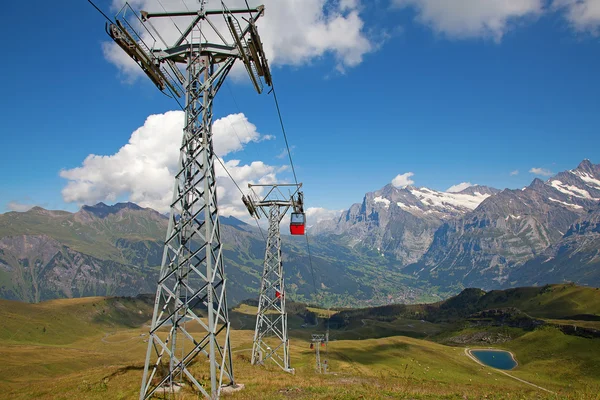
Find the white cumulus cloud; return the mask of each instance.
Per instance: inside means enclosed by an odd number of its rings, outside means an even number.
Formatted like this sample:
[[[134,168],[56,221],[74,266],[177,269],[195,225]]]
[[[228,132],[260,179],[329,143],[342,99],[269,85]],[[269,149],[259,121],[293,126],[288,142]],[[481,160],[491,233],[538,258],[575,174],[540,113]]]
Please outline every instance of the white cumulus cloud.
[[[450,187],[446,190],[446,192],[451,193],[457,193],[462,191],[469,187],[473,186],[473,184],[469,182],[464,182],[457,184]]]
[[[574,29],[578,31],[588,31],[596,35],[600,34],[600,0],[553,0],[553,9],[565,10],[565,17]]]
[[[392,185],[396,187],[403,187],[414,184],[414,182],[410,177],[414,176],[414,172],[408,172],[406,173],[397,175],[392,181]]]
[[[331,210],[319,207],[311,207],[306,210],[307,225],[313,225],[322,221],[327,220],[334,219],[340,216],[343,210]]]
[[[514,176],[519,175],[519,170],[514,170],[510,172],[510,176]]]
[[[417,15],[417,20],[437,32],[452,38],[489,38],[500,41],[506,32],[510,29],[514,22],[526,17],[535,16],[542,12],[545,0],[393,0],[394,5],[401,8],[410,7],[415,8]]]
[[[303,65],[327,54],[333,55],[337,64],[337,69],[342,71],[347,67],[355,66],[362,62],[364,55],[375,50],[378,46],[365,34],[364,23],[360,15],[358,0],[344,0],[333,2],[325,0],[252,0],[248,2],[251,8],[264,3],[265,13],[257,23],[267,58],[271,66],[282,65]],[[144,74],[141,69],[135,65],[117,44],[107,41],[103,46],[104,55],[107,60],[116,65],[128,81]],[[150,20],[168,44],[172,43],[181,35],[171,20],[167,18],[158,18]],[[184,5],[191,10],[197,10],[199,6],[198,0],[183,0],[170,3],[162,1],[167,11],[178,11],[185,10]],[[136,0],[128,2],[137,10],[164,12],[161,5],[155,0]],[[210,19],[226,38],[230,36],[227,26],[222,18],[215,18]],[[226,5],[231,9],[246,8],[245,0],[229,0]],[[177,17],[172,19],[183,31],[192,19],[185,17]],[[206,27],[203,32],[210,41],[223,42]],[[208,1],[207,9],[221,9],[220,1]],[[113,0],[112,8],[119,11],[125,0]],[[155,43],[146,32],[143,38],[151,48]],[[163,43],[157,43],[157,47],[164,47]],[[243,72],[243,68],[238,68],[238,72]],[[228,39],[232,44],[234,39]]]
[[[90,154],[79,167],[62,170],[59,175],[68,181],[62,192],[64,201],[82,204],[91,204],[101,201],[113,202],[119,199],[125,198],[144,207],[150,207],[162,212],[168,211],[171,200],[175,174],[177,170],[184,122],[184,113],[180,111],[172,111],[162,114],[152,115],[147,118],[143,126],[137,129],[131,136],[129,142],[112,155],[100,155]],[[213,125],[214,148],[217,155],[223,156],[242,149],[245,144],[262,140],[270,137],[261,135],[243,114],[232,114],[215,121]],[[230,160],[224,163],[227,169],[242,188],[247,187],[248,182],[259,183],[270,183],[276,181],[277,168],[258,161],[243,166],[239,160]],[[219,162],[215,162],[215,172],[218,178],[218,191],[221,214],[241,217],[245,209],[239,199],[241,195]]]
[[[546,169],[542,168],[532,168],[528,171],[531,173],[536,175],[545,176],[552,176],[554,173]]]

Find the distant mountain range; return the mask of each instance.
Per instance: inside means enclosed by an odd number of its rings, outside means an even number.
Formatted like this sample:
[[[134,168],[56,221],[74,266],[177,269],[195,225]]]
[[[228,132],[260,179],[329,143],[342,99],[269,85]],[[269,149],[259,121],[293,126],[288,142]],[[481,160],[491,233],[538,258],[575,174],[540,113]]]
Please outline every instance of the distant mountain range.
[[[10,212],[0,215],[0,297],[35,302],[53,298],[104,295],[131,296],[155,291],[167,227],[168,218],[149,208],[142,208],[132,203],[121,203],[110,206],[100,203],[93,206],[83,206],[78,212],[52,211],[37,207],[25,212]],[[379,304],[391,301],[413,302],[432,298],[421,296],[422,291],[410,287],[399,272],[387,270],[376,253],[366,254],[350,249],[332,239],[324,242],[311,240],[312,255],[309,259],[305,238],[283,236],[283,252],[288,296],[293,299],[325,301],[346,306]],[[222,239],[228,280],[227,293],[232,304],[255,296],[259,288],[266,242],[257,228],[232,217],[221,217]],[[389,277],[389,282],[381,283],[383,277]]]
[[[321,222],[310,233],[323,236],[330,235],[345,236],[350,247],[374,248],[383,255],[393,257],[402,265],[418,261],[428,250],[433,240],[434,234],[445,221],[459,218],[478,207],[485,199],[499,192],[499,190],[483,186],[472,186],[458,193],[448,193],[410,186],[397,188],[390,184],[379,190],[366,194],[362,203],[353,205],[336,220]]]
[[[503,191],[483,186],[473,186],[456,193],[439,192],[426,188],[388,186],[365,195],[362,203],[354,204],[337,219],[316,224],[309,229],[311,253],[309,258],[305,238],[283,236],[283,251],[287,290],[290,298],[323,302],[340,306],[365,306],[398,302],[432,301],[470,287],[489,289],[572,281],[582,285],[600,286],[600,167],[585,159],[577,168],[560,173],[544,182],[536,178],[527,188]],[[34,302],[52,298],[97,295],[131,295],[154,292],[168,219],[158,212],[127,202],[111,206],[100,203],[94,206],[84,206],[77,212],[51,211],[36,207],[28,211],[0,214],[0,297]],[[234,218],[221,218],[229,298],[233,303],[255,296],[260,282],[265,243],[258,229]]]
[[[349,246],[376,249],[384,256],[395,258],[401,271],[414,277],[423,285],[430,285],[456,291],[464,287],[479,287],[484,289],[572,281],[587,285],[600,285],[599,265],[600,237],[598,218],[600,194],[600,166],[585,160],[575,169],[559,173],[545,182],[536,179],[526,188],[515,190],[506,189],[502,191],[482,186],[470,187],[459,193],[443,193],[424,188],[405,187],[397,188],[389,185],[378,191],[366,194],[362,203],[354,205],[336,220],[323,223],[315,232],[323,237],[334,235],[345,239]]]

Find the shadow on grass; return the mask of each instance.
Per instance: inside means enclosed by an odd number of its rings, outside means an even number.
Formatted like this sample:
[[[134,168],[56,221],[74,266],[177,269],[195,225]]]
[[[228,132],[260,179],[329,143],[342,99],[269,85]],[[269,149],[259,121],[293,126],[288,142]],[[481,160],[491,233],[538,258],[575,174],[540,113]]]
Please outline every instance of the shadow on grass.
[[[113,378],[124,374],[130,371],[143,371],[145,366],[141,365],[130,365],[128,366],[122,367],[117,369],[117,370],[110,374],[104,377],[102,380],[112,379]]]
[[[386,358],[393,357],[393,352],[400,351],[409,351],[410,345],[403,343],[385,343],[387,344],[371,345],[367,347],[359,348],[345,348],[342,350],[334,350],[330,349],[329,352],[330,357],[339,359],[337,360],[352,362],[365,365],[381,364],[383,359]]]

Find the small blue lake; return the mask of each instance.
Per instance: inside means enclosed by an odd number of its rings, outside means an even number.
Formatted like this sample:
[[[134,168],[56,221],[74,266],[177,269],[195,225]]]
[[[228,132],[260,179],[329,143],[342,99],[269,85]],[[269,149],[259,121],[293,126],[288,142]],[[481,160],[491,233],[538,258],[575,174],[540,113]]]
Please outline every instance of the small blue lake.
[[[471,350],[471,354],[484,364],[495,368],[504,370],[508,370],[512,369],[517,366],[517,362],[513,358],[510,353],[506,351],[496,350]]]

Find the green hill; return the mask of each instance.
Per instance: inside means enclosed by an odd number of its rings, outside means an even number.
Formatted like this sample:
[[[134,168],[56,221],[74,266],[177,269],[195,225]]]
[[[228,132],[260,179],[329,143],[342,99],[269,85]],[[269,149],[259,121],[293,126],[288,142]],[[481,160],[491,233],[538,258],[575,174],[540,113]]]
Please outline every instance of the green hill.
[[[359,398],[378,399],[398,398],[415,399],[597,399],[600,391],[600,368],[596,361],[600,355],[598,340],[566,335],[553,328],[537,329],[499,346],[514,352],[520,365],[509,374],[559,394],[551,394],[476,363],[466,356],[464,348],[403,336],[361,340],[332,340],[323,356],[329,360],[331,374],[322,375],[314,373],[314,353],[306,339],[313,330],[325,327],[321,318],[317,327],[302,328],[306,308],[295,304],[298,315],[290,315],[292,365],[296,368],[296,375],[286,374],[273,366],[259,367],[250,365],[249,361],[255,309],[247,304],[232,311],[232,319],[239,325],[231,334],[236,378],[247,387],[229,398],[236,399],[355,399]],[[0,349],[0,391],[6,399],[137,399],[146,346],[145,337],[151,307],[143,298],[90,298],[57,300],[34,304],[0,300],[0,317],[6,322],[0,332],[4,344]],[[193,373],[200,375],[205,374],[206,362],[193,365]],[[184,390],[181,399],[197,399],[195,394]],[[313,309],[316,315],[326,315],[326,311]]]

